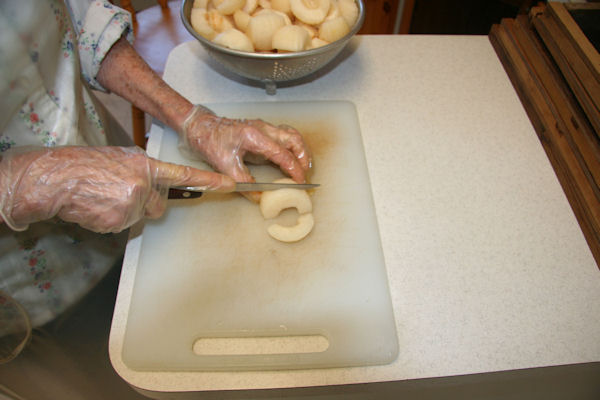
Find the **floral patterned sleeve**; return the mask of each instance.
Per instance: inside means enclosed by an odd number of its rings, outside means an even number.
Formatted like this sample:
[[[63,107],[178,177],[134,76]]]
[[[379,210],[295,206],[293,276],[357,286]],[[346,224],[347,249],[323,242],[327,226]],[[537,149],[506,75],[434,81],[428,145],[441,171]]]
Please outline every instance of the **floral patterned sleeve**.
[[[127,11],[115,6],[106,0],[67,0],[78,38],[78,46],[83,77],[93,88],[105,91],[96,79],[102,61],[112,46],[121,36],[125,36],[129,42],[133,42],[133,32],[131,20],[131,15]]]

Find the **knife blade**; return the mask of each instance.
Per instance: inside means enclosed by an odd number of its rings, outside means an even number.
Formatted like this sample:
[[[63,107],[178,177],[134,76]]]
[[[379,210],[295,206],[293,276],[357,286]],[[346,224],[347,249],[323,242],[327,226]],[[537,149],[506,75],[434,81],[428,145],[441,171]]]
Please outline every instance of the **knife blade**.
[[[258,191],[265,191],[286,188],[306,190],[318,187],[321,184],[313,184],[281,183],[259,182],[252,183],[238,182],[233,192]],[[208,192],[211,190],[206,187],[184,186],[177,186],[169,188],[168,199],[184,199],[199,198],[204,192]]]

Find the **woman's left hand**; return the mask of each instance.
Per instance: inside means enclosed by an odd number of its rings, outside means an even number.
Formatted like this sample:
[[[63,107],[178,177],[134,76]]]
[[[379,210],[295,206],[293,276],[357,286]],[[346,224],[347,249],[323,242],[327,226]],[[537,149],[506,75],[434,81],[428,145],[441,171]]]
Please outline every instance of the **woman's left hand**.
[[[294,128],[287,126],[275,126],[261,120],[238,120],[219,117],[203,107],[197,105],[190,113],[183,126],[182,139],[189,149],[199,154],[216,170],[232,177],[238,182],[250,182],[254,181],[244,161],[256,161],[257,157],[270,161],[279,166],[282,171],[296,182],[301,183],[306,181],[306,176],[312,165],[312,160],[310,152],[300,133]],[[249,196],[253,201],[258,201],[260,194],[254,193]]]

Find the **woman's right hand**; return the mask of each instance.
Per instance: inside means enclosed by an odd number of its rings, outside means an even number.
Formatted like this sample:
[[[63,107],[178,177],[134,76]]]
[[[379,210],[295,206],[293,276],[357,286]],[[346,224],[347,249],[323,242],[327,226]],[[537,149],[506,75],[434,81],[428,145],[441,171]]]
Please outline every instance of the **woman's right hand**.
[[[13,230],[25,230],[30,223],[46,220],[56,216],[65,221],[76,223],[85,228],[97,232],[119,232],[129,227],[144,217],[159,218],[165,211],[169,186],[205,186],[213,190],[227,192],[234,190],[235,182],[230,177],[216,173],[164,162],[148,157],[143,150],[133,147],[77,147],[73,146],[30,150],[17,149],[4,153],[0,162],[0,216]]]

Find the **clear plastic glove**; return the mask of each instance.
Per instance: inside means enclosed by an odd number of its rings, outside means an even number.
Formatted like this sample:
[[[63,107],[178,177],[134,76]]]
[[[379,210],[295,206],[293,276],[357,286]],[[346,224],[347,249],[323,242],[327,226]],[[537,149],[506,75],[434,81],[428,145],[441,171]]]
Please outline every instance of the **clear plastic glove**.
[[[140,148],[108,147],[72,147],[33,149],[16,149],[4,153],[0,162],[0,216],[14,230],[25,230],[30,223],[46,220],[56,216],[65,221],[76,223],[85,228],[97,232],[118,232],[129,227],[144,217],[157,218],[165,212],[168,187],[180,185],[191,186],[205,186],[214,190],[226,192],[234,190],[235,182],[227,176],[184,166],[162,162],[149,157]]]
[[[311,154],[300,133],[292,127],[282,125],[277,127],[261,120],[237,120],[219,117],[203,106],[196,105],[185,120],[181,134],[181,138],[186,149],[198,154],[217,171],[229,175],[238,182],[253,182],[254,179],[243,161],[255,163],[266,160],[275,163],[285,173],[298,183],[305,182],[307,173],[312,165]],[[259,193],[249,193],[250,200],[259,201]]]

